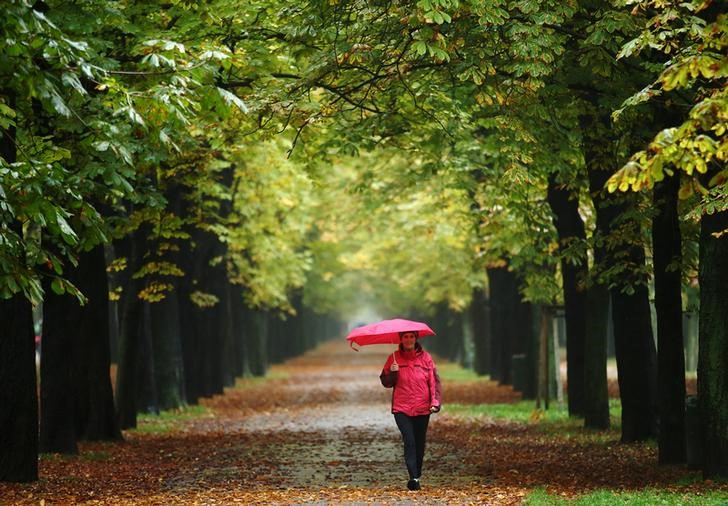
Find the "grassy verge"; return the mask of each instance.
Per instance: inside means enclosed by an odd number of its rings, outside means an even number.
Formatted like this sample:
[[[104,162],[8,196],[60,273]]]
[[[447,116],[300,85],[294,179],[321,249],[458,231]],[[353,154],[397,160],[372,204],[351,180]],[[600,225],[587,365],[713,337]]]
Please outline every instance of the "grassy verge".
[[[137,417],[137,427],[129,432],[151,434],[165,433],[181,429],[187,421],[210,415],[210,410],[203,406],[197,405],[195,406],[187,406],[182,408],[161,412],[157,415],[153,414],[139,414]]]
[[[606,490],[597,491],[572,499],[566,499],[562,497],[551,495],[542,490],[536,490],[526,497],[522,504],[523,506],[611,506],[618,505],[641,506],[681,506],[685,505],[692,506],[724,506],[728,504],[728,493],[724,492],[707,490],[700,494],[674,492],[655,489],[647,489],[633,492],[614,492]]]
[[[566,438],[577,437],[598,441],[602,440],[612,442],[618,436],[621,424],[621,402],[617,399],[610,399],[609,404],[611,427],[608,431],[591,431],[583,428],[583,419],[569,417],[567,403],[551,402],[548,410],[537,409],[535,400],[526,400],[514,403],[478,404],[447,404],[446,412],[457,416],[468,417],[486,417],[492,419],[528,424],[537,426],[540,431]],[[490,382],[489,376],[479,376],[472,370],[466,369],[455,363],[445,363],[437,369],[442,379],[449,382]]]
[[[129,431],[133,433],[156,434],[166,433],[182,429],[187,422],[191,420],[205,417],[212,416],[211,410],[205,406],[201,405],[195,405],[167,411],[163,411],[158,414],[139,414],[137,417],[137,427]],[[265,376],[259,377],[250,377],[238,378],[232,388],[236,390],[243,390],[256,387],[268,381],[278,379],[287,379],[287,374],[280,371],[269,371]]]
[[[236,378],[234,389],[244,389],[252,386],[256,386],[271,380],[281,380],[288,379],[289,375],[287,372],[276,369],[269,369],[264,376],[249,376]]]
[[[548,410],[537,409],[533,400],[522,401],[510,404],[478,404],[474,405],[448,404],[445,409],[447,413],[468,418],[478,418],[482,417],[497,420],[528,424],[536,427],[540,432],[561,437],[567,439],[576,438],[595,442],[612,443],[619,438],[621,411],[621,405],[619,399],[610,399],[610,410],[611,428],[605,431],[590,430],[584,428],[582,419],[569,417],[566,403],[552,403]]]
[[[481,381],[485,382],[490,381],[489,376],[479,376],[471,369],[464,368],[457,363],[447,362],[438,365],[437,367],[438,373],[442,380],[449,381]]]

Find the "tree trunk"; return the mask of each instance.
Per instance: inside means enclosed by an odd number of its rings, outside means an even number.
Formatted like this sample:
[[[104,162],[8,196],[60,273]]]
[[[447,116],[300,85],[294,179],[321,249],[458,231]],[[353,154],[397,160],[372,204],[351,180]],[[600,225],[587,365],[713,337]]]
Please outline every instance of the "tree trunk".
[[[511,356],[519,354],[524,356],[522,384],[521,392],[523,399],[536,399],[537,395],[539,348],[540,320],[540,309],[529,302],[521,300],[520,294],[516,291],[517,297],[514,308],[514,318],[512,323],[514,347]]]
[[[138,412],[157,415],[160,411],[158,394],[156,380],[156,373],[154,349],[154,338],[152,334],[151,313],[151,303],[142,301],[141,317],[139,321],[138,334],[139,344],[137,362],[137,392],[136,403]]]
[[[86,296],[88,300],[84,306],[78,308],[79,318],[76,358],[77,397],[76,412],[77,434],[80,438],[88,440],[119,440],[121,436],[115,416],[113,392],[110,375],[110,360],[109,289],[106,267],[106,259],[103,245],[99,245],[91,250],[80,255],[78,268],[69,273],[69,278]]]
[[[184,371],[181,344],[180,316],[178,300],[178,293],[175,289],[167,293],[164,299],[149,305],[152,342],[154,362],[154,378],[156,387],[159,410],[168,410],[180,408],[185,405]]]
[[[643,246],[637,243],[640,233],[638,225],[626,217],[629,206],[634,204],[634,195],[606,196],[604,187],[617,163],[609,148],[608,118],[600,117],[591,124],[585,122],[585,134],[584,150],[588,171],[590,189],[596,212],[596,233],[595,262],[598,272],[606,272],[618,268],[627,269],[619,275],[617,286],[610,290],[615,338],[615,345],[622,409],[622,442],[643,440],[655,434],[656,424],[656,355],[652,333],[650,310],[644,270],[645,259]],[[593,352],[587,348],[585,354]]]
[[[8,299],[0,299],[0,320],[3,326],[2,336],[0,336],[0,412],[0,481],[19,482],[29,482],[38,480],[38,404],[34,336],[31,304],[19,293]]]
[[[183,270],[188,274],[181,280],[178,301],[180,308],[180,327],[183,365],[184,373],[185,397],[188,404],[196,405],[202,394],[202,371],[201,350],[202,346],[201,338],[197,330],[198,326],[197,321],[201,309],[191,301],[190,296],[192,289],[190,282],[191,273],[190,264],[184,263]],[[185,258],[189,258],[189,254],[182,257],[182,262],[185,262]]]
[[[38,400],[34,336],[31,304],[19,293],[8,299],[0,299],[0,321],[4,327],[0,339],[0,430],[0,481],[25,482],[38,480]],[[0,128],[0,156],[9,164],[16,162],[16,127],[12,125],[6,130]],[[14,108],[16,103],[14,91],[4,88],[1,94],[6,98],[8,107]],[[12,223],[11,226],[17,234],[22,235],[22,228],[19,223]]]
[[[699,320],[698,398],[703,438],[703,474],[705,478],[728,478],[728,298],[725,292],[728,282],[728,236],[725,232],[728,228],[728,212],[724,211],[702,216],[701,223],[699,262],[699,281],[701,298]],[[719,238],[713,234],[722,234]]]
[[[491,353],[491,379],[503,384],[511,384],[510,366],[513,343],[510,338],[511,332],[509,328],[513,323],[514,317],[512,298],[513,286],[515,282],[515,276],[508,272],[507,268],[491,268],[487,270],[489,282],[489,299],[491,303],[491,332],[493,337]]]
[[[475,371],[478,375],[485,375],[490,372],[489,363],[489,353],[491,346],[490,319],[490,313],[489,302],[485,290],[481,289],[474,290],[471,305],[471,318],[473,330],[474,354],[474,362],[473,366]]]
[[[114,297],[109,297],[108,303],[109,325],[109,339],[110,363],[118,364],[119,337],[120,325],[120,305],[118,300]],[[112,243],[105,244],[105,256],[106,264],[109,265],[116,257],[116,252]],[[115,292],[116,288],[120,286],[114,274],[107,272],[108,289],[110,294]]]
[[[226,287],[228,281],[224,262],[220,262],[213,266],[209,265],[213,259],[225,257],[225,248],[212,233],[198,229],[194,232],[193,236],[196,247],[193,252],[194,259],[192,277],[197,283],[197,290],[217,297],[217,302],[214,306],[202,308],[195,312],[195,329],[198,335],[199,343],[199,354],[195,358],[201,361],[200,378],[201,396],[206,397],[223,393],[224,386],[225,350],[225,343],[228,338],[225,334],[227,326],[226,320],[229,316],[225,310],[227,304]]]
[[[250,309],[246,307],[245,311],[246,315],[245,319],[246,325],[245,355],[247,364],[247,368],[252,375],[257,376],[261,376],[265,375],[268,365],[267,341],[268,337],[268,313],[261,310]]]
[[[657,389],[656,352],[652,335],[651,318],[647,286],[637,285],[633,294],[623,292],[618,288],[611,290],[615,339],[615,348],[622,405],[622,442],[643,441],[656,435],[657,419]],[[644,264],[643,252],[632,251],[637,254],[628,260],[640,264]]]
[[[78,342],[78,328],[80,321],[79,301],[72,295],[67,293],[58,296],[51,288],[51,278],[46,278],[43,283],[44,290],[42,344],[41,350],[40,419],[40,429],[39,448],[42,453],[78,454],[75,413],[78,382],[78,372],[75,361]]]
[[[233,288],[226,276],[224,284],[221,288],[224,297],[221,308],[223,317],[220,325],[222,333],[223,349],[223,384],[227,387],[232,387],[235,383],[236,372],[235,353],[234,316],[233,314],[232,301]]]
[[[426,347],[437,355],[450,361],[458,361],[463,352],[463,342],[462,321],[457,314],[452,311],[445,302],[437,305],[436,314],[433,322],[435,326],[437,333],[440,338],[426,343]]]
[[[241,377],[246,375],[245,362],[245,343],[245,326],[242,294],[239,286],[231,285],[231,310],[233,329],[233,358],[235,377]]]
[[[139,334],[142,317],[142,302],[138,297],[140,287],[139,282],[130,275],[139,268],[145,236],[139,229],[129,237],[116,243],[115,247],[118,257],[127,257],[127,267],[124,275],[119,277],[124,290],[122,296],[119,338],[119,360],[116,381],[116,401],[115,412],[119,429],[136,428],[137,401],[137,385],[139,349]]]
[[[598,429],[609,429],[610,423],[606,363],[608,305],[609,301],[609,292],[605,287],[595,284],[587,290],[587,324],[586,331],[584,363],[584,388],[585,392],[584,403],[584,427]]]
[[[662,464],[683,463],[686,459],[685,436],[685,366],[682,327],[681,266],[681,237],[677,206],[679,183],[679,176],[673,175],[655,186],[653,197],[654,206],[657,212],[652,221],[652,232],[655,296],[655,307],[657,320],[658,354],[659,424],[658,446],[659,454],[658,461]]]
[[[588,275],[588,260],[584,258],[572,260],[563,257],[560,262],[565,310],[567,369],[568,399],[569,416],[584,416],[584,375],[586,316],[586,282]],[[563,255],[564,250],[578,243],[586,244],[586,235],[583,221],[578,211],[578,197],[570,198],[569,191],[556,183],[554,176],[549,179],[548,192],[548,202],[554,214],[554,223],[559,239],[559,249]]]
[[[584,354],[584,410],[585,428],[605,429],[610,426],[606,363],[607,341],[607,322],[610,299],[609,290],[599,279],[592,279],[587,295],[586,336]],[[594,265],[603,267],[607,254],[603,239],[608,233],[609,220],[605,213],[604,186],[614,166],[614,162],[609,151],[603,144],[607,139],[609,119],[594,115],[584,115],[579,119],[584,133],[583,148],[587,171],[590,192],[596,212],[596,230],[597,240],[594,247]]]

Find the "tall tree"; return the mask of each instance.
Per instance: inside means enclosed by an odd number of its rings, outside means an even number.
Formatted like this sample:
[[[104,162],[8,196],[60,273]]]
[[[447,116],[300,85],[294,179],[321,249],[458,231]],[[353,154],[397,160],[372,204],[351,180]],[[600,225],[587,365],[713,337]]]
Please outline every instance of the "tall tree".
[[[0,342],[0,403],[4,408],[0,414],[0,481],[28,482],[36,480],[38,475],[37,453],[38,449],[38,407],[37,386],[35,370],[35,353],[31,303],[20,293],[8,295],[3,291],[0,306],[0,313],[4,328],[3,335]],[[14,124],[4,124],[1,132],[0,145],[0,167],[6,167],[16,161],[15,128]],[[22,230],[19,223],[14,220],[8,224],[5,210],[3,210],[2,234],[10,239],[9,231],[17,238],[22,237]],[[13,91],[2,90],[3,95],[13,107],[14,97]],[[6,262],[3,261],[3,275],[13,276],[18,274],[6,271]],[[6,251],[2,251],[0,258],[4,259]],[[23,255],[22,250],[14,252],[14,254]]]
[[[704,458],[703,473],[706,478],[728,476],[728,371],[725,366],[728,362],[728,302],[723,291],[728,280],[728,210],[704,215],[701,221],[699,282],[701,289],[698,376],[698,398],[701,420]]]
[[[728,362],[726,352],[725,297],[719,296],[714,283],[725,282],[725,216],[728,206],[726,133],[728,129],[728,89],[725,84],[726,15],[717,2],[687,2],[674,8],[652,0],[637,2],[635,9],[648,15],[642,33],[623,46],[620,57],[627,57],[641,52],[660,63],[662,70],[659,76],[624,102],[622,111],[660,96],[688,100],[692,107],[686,119],[658,132],[647,148],[634,153],[629,161],[609,182],[610,190],[633,191],[650,188],[677,170],[685,173],[680,193],[683,198],[697,192],[698,204],[687,216],[701,223],[699,264],[700,300],[700,344],[698,382],[702,437],[707,452],[704,456],[703,475],[708,477],[728,475],[726,463],[728,456],[725,373]],[[696,178],[695,172],[704,176]]]
[[[684,404],[685,400],[685,366],[682,329],[681,260],[682,245],[678,209],[679,174],[675,174],[654,186],[653,200],[656,213],[652,221],[652,235],[655,293],[655,306],[657,326],[658,373],[660,422],[658,438],[659,458],[660,463],[677,463],[684,462],[686,457]]]
[[[568,408],[570,416],[584,416],[585,391],[584,386],[584,360],[587,323],[587,294],[588,268],[587,259],[578,254],[581,244],[586,244],[586,234],[583,221],[579,213],[578,204],[578,196],[556,181],[556,176],[552,175],[549,180],[547,197],[550,206],[554,213],[554,222],[559,238],[559,247],[563,256],[560,262],[565,309],[568,399]]]

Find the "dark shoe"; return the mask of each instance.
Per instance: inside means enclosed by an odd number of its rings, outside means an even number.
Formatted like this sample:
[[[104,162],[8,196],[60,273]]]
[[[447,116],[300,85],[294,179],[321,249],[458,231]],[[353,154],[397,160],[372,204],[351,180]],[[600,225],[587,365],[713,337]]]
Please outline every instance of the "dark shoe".
[[[419,490],[420,490],[420,484],[419,479],[410,479],[407,484],[408,489],[412,491]]]

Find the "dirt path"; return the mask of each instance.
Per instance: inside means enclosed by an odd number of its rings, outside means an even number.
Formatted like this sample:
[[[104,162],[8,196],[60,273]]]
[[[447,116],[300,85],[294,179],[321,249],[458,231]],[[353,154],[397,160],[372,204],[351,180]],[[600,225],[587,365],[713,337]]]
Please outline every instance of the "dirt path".
[[[434,437],[430,438],[423,474],[423,490],[415,494],[406,490],[407,473],[403,463],[401,439],[390,411],[391,390],[384,389],[377,378],[389,348],[371,347],[355,353],[342,343],[327,343],[313,352],[273,369],[272,374],[285,373],[288,377],[266,385],[272,395],[251,395],[249,390],[236,391],[206,403],[216,412],[216,418],[196,421],[191,429],[203,433],[225,432],[230,439],[241,438],[247,442],[236,450],[246,462],[256,463],[254,467],[237,469],[238,477],[245,487],[254,487],[262,498],[266,496],[285,502],[303,502],[332,501],[338,503],[358,502],[397,503],[447,503],[488,502],[491,480],[478,466],[466,465],[465,453],[452,441],[439,441]],[[443,418],[436,414],[431,418],[430,433],[436,433]],[[523,493],[518,489],[513,495],[514,503]],[[493,496],[492,503],[503,504]]]
[[[496,422],[487,418],[464,420],[447,413],[447,404],[510,402],[518,398],[510,389],[487,382],[444,384],[444,411],[431,418],[421,492],[408,492],[400,438],[389,409],[390,391],[382,388],[377,377],[388,351],[369,347],[355,354],[343,342],[327,343],[301,357],[272,368],[270,381],[245,380],[242,387],[204,402],[211,414],[185,423],[166,433],[127,432],[125,443],[82,443],[80,457],[44,457],[40,463],[40,481],[32,484],[0,484],[0,505],[11,504],[517,504],[536,487],[563,496],[572,496],[600,488],[623,490],[659,487],[690,493],[700,490],[693,476],[681,467],[656,467],[656,450],[648,445],[619,445],[615,434],[594,438],[549,435],[528,424]],[[689,484],[677,487],[678,479]]]

